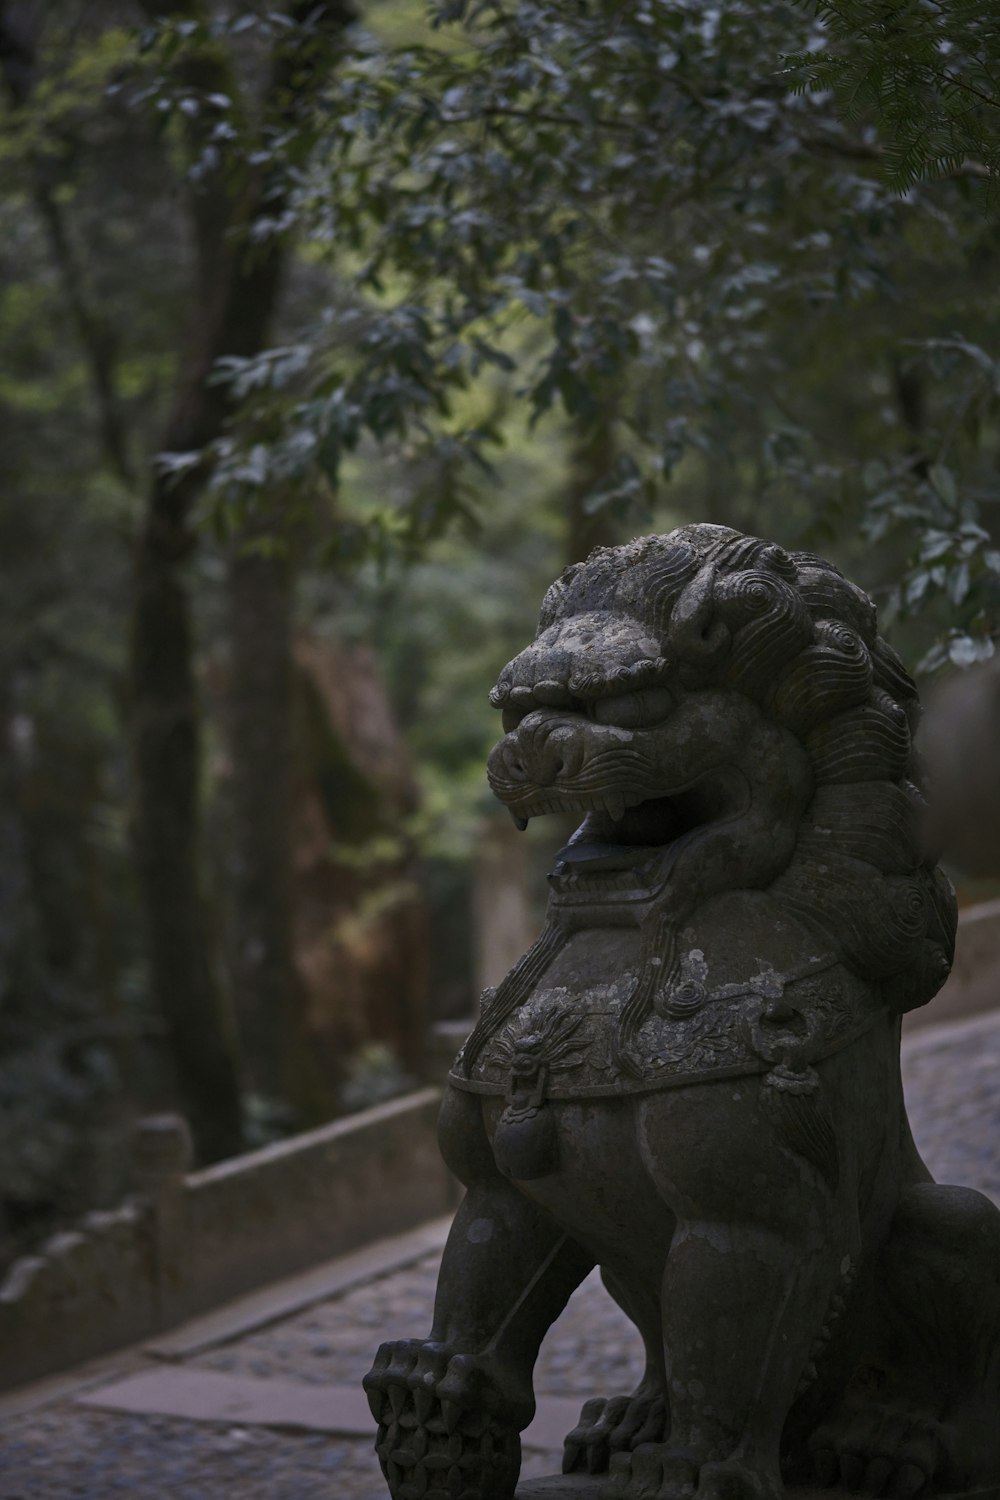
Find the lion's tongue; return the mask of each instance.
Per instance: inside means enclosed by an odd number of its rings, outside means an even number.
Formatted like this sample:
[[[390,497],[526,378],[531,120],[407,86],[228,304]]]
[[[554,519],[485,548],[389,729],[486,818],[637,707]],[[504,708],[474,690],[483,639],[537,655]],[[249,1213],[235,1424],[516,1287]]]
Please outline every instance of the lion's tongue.
[[[565,864],[578,869],[620,869],[633,867],[636,859],[636,846],[614,838],[622,826],[611,821],[606,815],[591,813],[556,855],[556,865]]]
[[[685,831],[670,800],[665,798],[645,801],[627,808],[620,819],[614,820],[604,812],[591,812],[556,857],[557,861],[582,869],[619,869],[633,867],[640,852],[657,847],[664,847]]]
[[[632,867],[636,860],[636,847],[627,845],[614,845],[581,840],[574,838],[556,854],[556,864],[566,864],[578,869],[623,869]]]

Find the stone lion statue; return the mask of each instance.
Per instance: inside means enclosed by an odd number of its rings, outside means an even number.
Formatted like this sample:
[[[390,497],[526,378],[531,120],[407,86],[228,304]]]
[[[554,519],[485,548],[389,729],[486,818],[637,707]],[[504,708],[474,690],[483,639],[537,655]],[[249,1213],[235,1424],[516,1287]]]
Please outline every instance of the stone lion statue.
[[[872,601],[823,559],[717,526],[696,525],[595,552],[549,588],[535,640],[503,670],[491,696],[506,732],[489,759],[489,783],[517,821],[572,809],[583,821],[555,858],[548,912],[539,938],[493,993],[452,1071],[440,1123],[442,1153],[468,1190],[445,1249],[430,1338],[384,1343],[365,1384],[379,1425],[377,1449],[394,1500],[508,1500],[518,1483],[520,1433],[533,1416],[532,1368],[544,1333],[594,1265],[645,1341],[646,1371],[635,1392],[594,1396],[565,1445],[564,1470],[600,1475],[587,1492],[623,1500],[778,1500],[787,1484],[838,1485],[907,1500],[935,1492],[965,1492],[1000,1481],[1000,1212],[976,1191],[935,1185],[913,1146],[899,1073],[899,1016],[933,997],[950,969],[956,920],[952,888],[923,851],[921,774],[910,743],[919,710],[914,684],[878,632]]]

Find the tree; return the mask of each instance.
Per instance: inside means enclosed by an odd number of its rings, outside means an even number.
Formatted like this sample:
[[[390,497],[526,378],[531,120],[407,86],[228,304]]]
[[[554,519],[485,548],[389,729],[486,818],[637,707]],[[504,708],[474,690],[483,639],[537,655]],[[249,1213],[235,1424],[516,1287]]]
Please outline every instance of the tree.
[[[119,474],[113,391],[103,384],[107,303],[99,297],[140,261],[132,224],[110,225],[109,205],[130,185],[143,202],[134,130],[128,144],[95,127],[87,103],[120,56],[114,41],[99,55],[84,48],[72,80],[65,75],[64,30],[56,19],[39,35],[40,7],[6,5],[0,11],[5,163],[0,308],[3,516],[0,552],[0,736],[4,744],[0,873],[4,959],[0,976],[0,1091],[3,1141],[0,1213],[12,1235],[44,1232],[57,1202],[70,1214],[128,1190],[128,1162],[122,1124],[147,1086],[159,1043],[157,1023],[143,1003],[140,954],[122,803],[126,770],[120,744],[122,610],[128,593],[128,508]],[[129,360],[132,389],[127,418],[133,440],[143,431],[150,366],[143,340],[162,310],[170,317],[172,282],[168,263],[114,354]],[[101,213],[91,216],[93,176],[113,184]]]
[[[996,83],[1000,60],[1000,27],[991,9],[975,0],[952,0],[947,4],[892,3],[886,0],[871,4],[850,0],[820,0],[811,7],[824,27],[810,51],[787,61],[804,86],[814,89],[833,88],[842,114],[850,122],[878,132],[866,145],[890,185],[901,191],[936,178],[963,174],[984,180],[995,193],[1000,173],[1000,92]]]
[[[219,492],[318,471],[336,483],[345,457],[372,439],[417,457],[436,483],[415,485],[401,504],[342,518],[333,552],[379,552],[389,535],[417,545],[469,510],[471,475],[503,437],[470,397],[486,378],[506,380],[516,406],[537,421],[559,410],[587,430],[615,403],[620,442],[586,504],[644,526],[707,471],[734,515],[762,515],[786,536],[863,527],[876,552],[870,582],[905,575],[886,600],[890,616],[921,608],[955,660],[986,653],[997,626],[998,551],[979,509],[990,480],[996,395],[989,341],[997,324],[994,298],[970,298],[968,268],[987,286],[996,255],[996,226],[981,212],[992,171],[987,132],[977,127],[985,161],[932,152],[936,178],[899,195],[892,151],[877,135],[894,127],[890,110],[860,127],[845,121],[831,92],[805,86],[793,58],[812,57],[825,34],[803,5],[661,6],[631,5],[432,6],[438,37],[421,46],[371,50],[339,85],[327,144],[333,175],[299,206],[317,234],[350,240],[364,260],[358,281],[369,299],[347,348],[326,330],[304,330],[291,392],[273,379],[275,442],[265,443],[249,485],[243,455],[220,454]],[[922,389],[920,437],[912,422],[915,385]]]
[[[295,135],[298,111],[323,81],[353,12],[347,4],[293,5],[286,28],[275,27],[267,81],[260,101],[253,101],[228,38],[233,23],[218,25],[208,9],[189,0],[165,8],[151,6],[151,15],[166,14],[170,23],[159,41],[163,60],[160,97],[172,100],[180,117],[183,170],[194,233],[197,287],[174,407],[160,445],[165,452],[195,456],[223,434],[234,410],[230,388],[212,380],[220,361],[246,359],[266,346],[288,253],[281,227],[294,155],[308,148]],[[197,698],[183,569],[193,547],[192,512],[206,476],[199,461],[181,469],[162,465],[155,467],[136,555],[136,602],[133,622],[131,681],[136,776],[138,865],[151,943],[151,983],[159,1006],[170,1019],[178,1072],[198,1139],[209,1156],[231,1153],[239,1144],[239,1090],[212,970],[199,894],[199,747]],[[242,119],[242,132],[219,129],[231,115]],[[281,171],[274,170],[279,135],[286,155]],[[237,563],[233,585],[239,593],[243,571]],[[282,612],[281,590],[271,589]]]
[[[15,156],[43,228],[89,378],[107,470],[129,501],[149,474],[145,513],[137,538],[128,713],[133,739],[135,849],[150,949],[150,979],[156,1008],[166,1019],[177,1079],[204,1156],[226,1154],[241,1140],[239,1080],[232,1035],[217,981],[201,887],[199,717],[187,592],[196,532],[193,511],[205,476],[196,464],[167,469],[152,458],[165,448],[195,453],[223,433],[234,409],[229,388],[212,382],[218,360],[254,353],[266,343],[290,254],[281,205],[308,146],[312,97],[324,83],[352,14],[347,5],[303,5],[253,31],[220,9],[182,3],[170,8],[164,30],[128,31],[132,7],[115,3],[81,12],[71,4],[52,11],[44,31],[37,11],[4,10],[3,54],[14,111],[10,124]],[[135,327],[141,347],[145,306],[156,306],[161,283],[127,308],[121,305],[134,288],[129,269],[115,285],[106,216],[109,203],[134,239],[147,212],[176,256],[165,283],[176,295],[172,319],[182,338],[158,326],[149,340],[153,348],[174,350],[156,366],[155,381],[175,386],[166,412],[161,394],[144,406],[122,393],[136,369]],[[170,191],[184,193],[190,209],[190,237],[154,217],[169,207]],[[88,242],[85,214],[100,195],[106,212]],[[141,186],[129,172],[114,180],[130,153],[141,160]],[[184,266],[190,245],[194,261],[187,286],[173,267]],[[148,243],[142,242],[139,261],[150,262]]]

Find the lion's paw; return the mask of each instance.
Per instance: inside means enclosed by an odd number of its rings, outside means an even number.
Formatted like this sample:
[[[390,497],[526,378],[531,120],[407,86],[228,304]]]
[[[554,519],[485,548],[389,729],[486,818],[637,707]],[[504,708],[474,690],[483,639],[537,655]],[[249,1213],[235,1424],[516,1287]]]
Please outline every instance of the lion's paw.
[[[893,1500],[915,1500],[931,1491],[947,1460],[945,1427],[931,1417],[915,1415],[905,1410],[873,1405],[845,1407],[830,1421],[818,1428],[809,1443],[817,1481],[826,1488],[840,1487],[874,1496],[887,1495]]]
[[[363,1384],[378,1427],[375,1448],[393,1500],[506,1500],[514,1494],[520,1467],[520,1441],[506,1401],[489,1373],[473,1359],[441,1345],[417,1340],[383,1343]]]
[[[578,1472],[605,1473],[614,1454],[631,1451],[641,1444],[660,1443],[664,1440],[667,1418],[665,1400],[657,1387],[641,1386],[631,1397],[593,1398],[584,1404],[578,1426],[565,1438],[562,1473]]]

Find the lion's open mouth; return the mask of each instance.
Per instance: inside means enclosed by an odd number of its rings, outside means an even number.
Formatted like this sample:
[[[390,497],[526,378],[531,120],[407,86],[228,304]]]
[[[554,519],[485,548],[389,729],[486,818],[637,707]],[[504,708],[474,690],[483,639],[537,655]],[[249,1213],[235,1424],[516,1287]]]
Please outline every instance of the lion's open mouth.
[[[745,790],[740,777],[734,779],[729,768],[719,768],[701,775],[695,782],[672,793],[636,802],[620,810],[606,805],[588,811],[587,816],[555,858],[556,874],[581,875],[639,869],[658,851],[681,846],[702,829],[732,815]]]
[[[556,855],[556,863],[572,866],[575,870],[631,868],[651,850],[671,844],[709,819],[711,814],[699,787],[677,795],[649,799],[626,808],[620,818],[614,818],[605,811],[591,811],[569,841]]]

